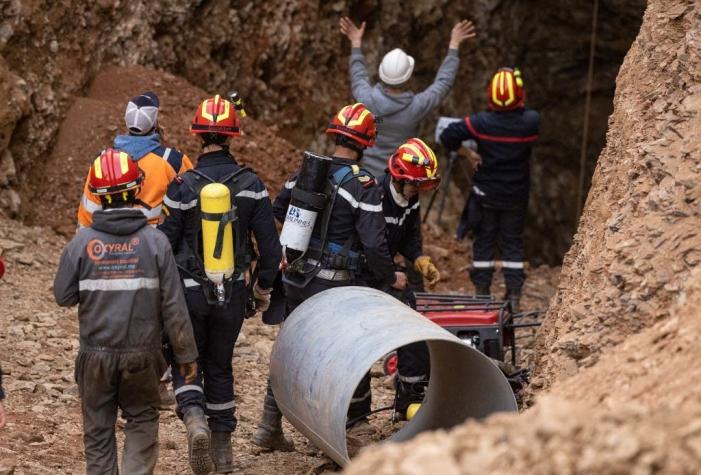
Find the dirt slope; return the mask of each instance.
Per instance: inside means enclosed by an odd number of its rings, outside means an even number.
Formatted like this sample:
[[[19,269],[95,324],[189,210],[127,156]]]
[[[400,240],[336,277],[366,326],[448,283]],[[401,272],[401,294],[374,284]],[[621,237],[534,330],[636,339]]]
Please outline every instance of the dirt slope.
[[[470,422],[449,433],[427,434],[405,445],[371,449],[350,466],[347,473],[452,473],[697,473],[701,463],[701,388],[696,382],[701,374],[698,340],[701,335],[701,271],[698,267],[701,245],[698,229],[701,189],[700,162],[701,50],[701,8],[697,2],[650,0],[640,34],[622,66],[606,149],[600,159],[574,246],[565,259],[558,291],[539,337],[536,388],[549,388],[538,396],[533,407],[520,416],[495,416],[482,423]]]
[[[195,109],[208,93],[171,74],[140,67],[108,67],[99,74],[85,97],[76,98],[61,125],[55,146],[42,167],[31,173],[26,185],[31,196],[29,217],[31,222],[47,225],[69,236],[75,229],[76,209],[90,164],[103,148],[110,146],[115,135],[125,132],[123,115],[128,99],[144,91],[153,90],[161,100],[160,122],[164,130],[163,143],[181,150],[194,160],[199,152],[199,143],[189,132],[189,125]],[[234,140],[231,149],[237,160],[259,172],[272,192],[278,190],[286,178],[301,162],[301,152],[286,141],[275,136],[271,129],[250,118],[242,121],[243,136]],[[47,201],[45,191],[49,185],[61,191]]]

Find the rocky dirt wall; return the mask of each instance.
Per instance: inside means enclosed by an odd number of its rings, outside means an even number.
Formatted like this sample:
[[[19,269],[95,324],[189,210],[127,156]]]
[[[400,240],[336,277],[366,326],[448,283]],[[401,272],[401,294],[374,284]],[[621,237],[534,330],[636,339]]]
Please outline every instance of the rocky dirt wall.
[[[641,31],[625,61],[618,78],[614,112],[611,118],[607,146],[600,157],[585,211],[572,248],[566,256],[558,293],[541,330],[539,349],[541,355],[536,384],[545,386],[595,364],[603,352],[621,343],[629,336],[673,315],[671,305],[680,299],[680,292],[691,271],[701,262],[701,237],[698,231],[701,194],[700,145],[701,73],[701,9],[698,3],[677,0],[668,2],[651,1]]]
[[[568,247],[574,224],[579,142],[591,15],[589,3],[546,0],[525,3],[494,0],[462,2],[412,0],[408,2],[363,0],[318,3],[307,0],[287,0],[279,2],[227,1],[87,1],[83,0],[33,1],[9,0],[0,5],[0,92],[10,100],[0,105],[0,208],[19,216],[27,171],[41,168],[45,154],[51,147],[59,124],[76,96],[81,96],[103,64],[144,65],[170,71],[209,91],[238,88],[252,113],[300,147],[318,144],[320,126],[341,103],[350,100],[347,72],[348,42],[338,33],[337,20],[343,14],[368,21],[366,51],[373,74],[381,55],[399,45],[416,57],[417,65],[413,87],[422,88],[430,83],[446,49],[451,26],[458,18],[471,17],[479,27],[479,40],[463,48],[459,78],[441,113],[463,115],[484,108],[484,88],[491,71],[503,64],[519,64],[524,70],[531,104],[543,112],[543,138],[535,154],[531,226],[530,253],[535,261],[556,262]],[[638,27],[645,0],[605,0],[601,7],[589,162],[591,166],[601,145],[617,68]],[[426,137],[432,128],[427,120]],[[452,205],[460,208],[461,198]]]

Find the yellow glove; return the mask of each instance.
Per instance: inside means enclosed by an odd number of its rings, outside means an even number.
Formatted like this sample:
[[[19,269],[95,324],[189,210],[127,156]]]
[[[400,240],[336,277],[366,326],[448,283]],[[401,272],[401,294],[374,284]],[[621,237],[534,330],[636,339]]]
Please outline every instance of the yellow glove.
[[[417,272],[421,273],[424,278],[426,279],[426,283],[429,290],[433,289],[440,279],[440,273],[431,260],[429,256],[424,255],[417,258],[414,263],[414,267]]]

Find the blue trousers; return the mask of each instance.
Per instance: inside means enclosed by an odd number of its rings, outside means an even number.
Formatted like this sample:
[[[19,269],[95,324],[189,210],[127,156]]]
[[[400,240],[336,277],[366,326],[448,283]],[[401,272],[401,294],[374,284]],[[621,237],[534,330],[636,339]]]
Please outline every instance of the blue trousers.
[[[177,404],[177,412],[180,417],[193,406],[202,407],[207,416],[210,429],[214,432],[233,432],[236,426],[234,395],[234,383],[232,361],[234,346],[242,326],[246,309],[246,289],[244,283],[240,281],[233,284],[231,297],[227,305],[223,306],[209,304],[200,286],[187,288],[185,294],[199,355],[198,360],[198,374],[194,382],[186,385],[177,365],[173,365],[173,383]]]

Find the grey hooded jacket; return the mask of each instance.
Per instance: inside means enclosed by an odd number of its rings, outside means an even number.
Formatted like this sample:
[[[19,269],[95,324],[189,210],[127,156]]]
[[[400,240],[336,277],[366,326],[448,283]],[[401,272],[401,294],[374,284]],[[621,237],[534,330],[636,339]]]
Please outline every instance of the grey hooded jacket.
[[[163,233],[148,225],[145,217],[139,209],[115,209],[95,212],[92,226],[80,230],[63,251],[54,283],[54,295],[59,306],[71,306],[79,304],[80,351],[124,353],[161,351],[161,329],[165,330],[173,349],[177,363],[187,363],[197,360],[197,350],[179,275],[168,239]]]
[[[361,165],[376,176],[381,176],[386,168],[388,160],[397,147],[418,134],[420,121],[439,106],[452,88],[459,66],[458,49],[450,49],[437,73],[433,84],[420,93],[407,92],[397,95],[389,95],[382,84],[371,85],[366,68],[364,56],[360,48],[353,48],[350,57],[349,70],[353,95],[357,102],[362,102],[376,117],[378,124],[378,134],[375,146],[365,151]]]

